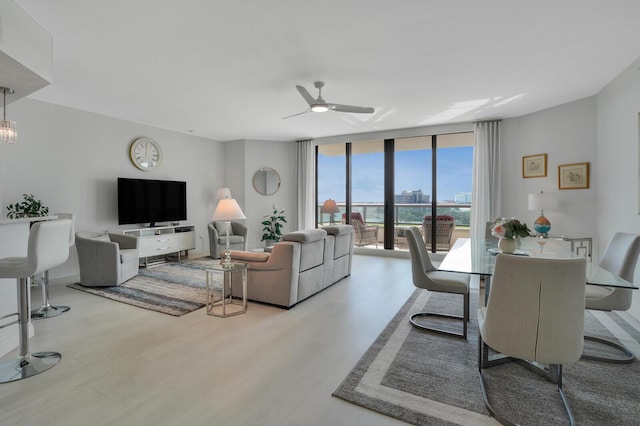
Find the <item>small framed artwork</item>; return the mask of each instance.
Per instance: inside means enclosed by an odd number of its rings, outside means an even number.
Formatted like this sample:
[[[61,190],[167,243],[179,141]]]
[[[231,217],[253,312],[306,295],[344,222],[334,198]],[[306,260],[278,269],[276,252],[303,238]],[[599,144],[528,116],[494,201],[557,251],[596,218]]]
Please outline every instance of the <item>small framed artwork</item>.
[[[523,178],[546,177],[547,175],[547,154],[537,154],[539,155],[523,156],[522,159],[522,172]]]
[[[559,189],[584,189],[589,188],[589,162],[584,163],[566,164],[558,166],[558,185]]]

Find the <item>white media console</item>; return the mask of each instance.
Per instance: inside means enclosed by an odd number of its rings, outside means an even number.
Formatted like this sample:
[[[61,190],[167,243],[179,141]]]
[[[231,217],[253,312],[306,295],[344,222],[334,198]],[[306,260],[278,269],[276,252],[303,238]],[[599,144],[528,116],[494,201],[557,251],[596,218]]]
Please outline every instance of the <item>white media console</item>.
[[[176,254],[179,261],[181,252],[186,252],[195,248],[195,225],[178,225],[176,226],[163,226],[148,228],[137,228],[111,231],[111,232],[134,236],[139,239],[139,256],[141,263],[145,266],[160,261],[164,261],[166,256],[172,254]]]

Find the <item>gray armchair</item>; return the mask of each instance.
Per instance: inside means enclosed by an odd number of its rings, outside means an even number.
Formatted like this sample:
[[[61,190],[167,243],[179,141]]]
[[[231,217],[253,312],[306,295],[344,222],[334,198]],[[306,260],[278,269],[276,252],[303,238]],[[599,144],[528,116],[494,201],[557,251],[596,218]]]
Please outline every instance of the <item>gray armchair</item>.
[[[208,224],[210,251],[210,256],[215,259],[221,258],[221,253],[224,252],[226,245],[226,225],[225,221],[215,221]],[[231,232],[229,235],[229,244],[230,250],[246,251],[247,247],[248,233],[248,229],[243,223],[231,221]]]
[[[111,233],[99,235],[87,232],[77,232],[75,241],[78,257],[80,273],[80,282],[83,286],[96,287],[118,286],[138,274],[139,264],[138,238],[128,235]]]

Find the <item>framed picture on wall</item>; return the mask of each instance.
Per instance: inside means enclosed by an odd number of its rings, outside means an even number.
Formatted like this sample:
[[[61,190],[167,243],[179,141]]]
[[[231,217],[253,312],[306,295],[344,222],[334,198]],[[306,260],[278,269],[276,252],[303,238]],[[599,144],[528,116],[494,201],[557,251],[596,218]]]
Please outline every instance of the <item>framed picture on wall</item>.
[[[584,189],[589,188],[589,162],[584,163],[566,164],[558,166],[558,185],[559,189]]]
[[[546,177],[547,175],[547,154],[537,154],[539,155],[523,156],[522,159],[522,174],[523,178]]]

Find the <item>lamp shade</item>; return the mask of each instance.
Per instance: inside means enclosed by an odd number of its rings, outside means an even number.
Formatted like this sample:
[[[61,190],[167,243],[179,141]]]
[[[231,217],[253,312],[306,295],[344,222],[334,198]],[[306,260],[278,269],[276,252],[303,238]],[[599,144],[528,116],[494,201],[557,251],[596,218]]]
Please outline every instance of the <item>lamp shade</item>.
[[[321,208],[321,213],[325,213],[332,214],[337,213],[340,211],[336,204],[335,200],[331,199],[327,199],[329,200],[326,200]]]
[[[222,188],[218,188],[216,192],[216,198],[219,199],[231,198],[230,188],[229,190],[229,188],[221,187]]]
[[[225,220],[223,221],[246,219],[246,217],[238,204],[235,199],[230,198],[226,198],[220,200],[213,215],[212,220]]]
[[[557,198],[555,193],[545,193],[542,191],[539,193],[528,194],[528,210],[553,210],[557,208]]]

